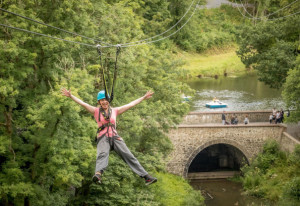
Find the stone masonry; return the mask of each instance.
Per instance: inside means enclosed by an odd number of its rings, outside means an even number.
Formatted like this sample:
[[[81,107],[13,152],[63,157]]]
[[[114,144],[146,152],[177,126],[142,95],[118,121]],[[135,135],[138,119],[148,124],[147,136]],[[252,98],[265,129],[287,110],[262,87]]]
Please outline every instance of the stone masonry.
[[[210,146],[216,144],[228,144],[240,150],[244,154],[247,159],[248,163],[251,163],[251,159],[257,155],[262,149],[263,145],[267,139],[274,139],[281,143],[284,150],[292,151],[295,145],[300,143],[292,137],[286,134],[286,127],[281,124],[257,123],[251,123],[251,119],[249,125],[240,124],[236,125],[208,124],[200,124],[197,122],[200,118],[199,117],[196,124],[182,124],[177,127],[170,130],[168,136],[173,144],[174,148],[173,152],[169,156],[167,167],[168,171],[181,176],[187,179],[188,170],[191,163],[198,153]],[[184,118],[190,118],[189,116]]]

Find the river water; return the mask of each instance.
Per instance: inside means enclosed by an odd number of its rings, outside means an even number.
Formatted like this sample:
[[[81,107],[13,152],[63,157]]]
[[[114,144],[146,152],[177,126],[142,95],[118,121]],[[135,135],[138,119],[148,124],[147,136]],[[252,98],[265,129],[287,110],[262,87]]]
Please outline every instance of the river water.
[[[281,96],[281,90],[272,89],[263,83],[258,81],[257,75],[253,72],[247,73],[236,76],[226,77],[221,77],[217,79],[211,78],[201,78],[188,81],[187,84],[196,91],[195,96],[191,99],[190,103],[192,107],[191,111],[218,111],[222,110],[231,111],[245,111],[270,110],[275,107],[277,109],[285,109],[285,105]],[[193,187],[200,190],[206,199],[205,202],[207,206],[267,206],[268,204],[262,200],[247,196],[242,195],[242,185],[228,180],[223,179],[221,180],[194,180],[190,182]],[[228,104],[228,108],[214,109],[205,108],[205,103],[212,101],[215,96],[220,100]]]
[[[248,73],[242,74],[237,76],[221,77],[217,79],[211,78],[201,78],[193,80],[188,81],[187,84],[193,89],[197,91],[194,97],[191,102],[192,107],[191,111],[223,111],[221,110],[230,111],[245,111],[272,110],[274,107],[279,110],[281,108],[285,110],[285,104],[281,96],[281,90],[273,89],[258,80],[257,76],[253,71]],[[215,96],[221,101],[228,104],[227,108],[210,109],[205,107],[206,103],[211,101]]]
[[[263,200],[248,196],[242,194],[242,188],[241,184],[227,180],[223,179],[219,180],[194,180],[190,182],[193,188],[197,190],[201,190],[202,195],[205,197],[205,205],[208,206],[269,206],[269,204]]]

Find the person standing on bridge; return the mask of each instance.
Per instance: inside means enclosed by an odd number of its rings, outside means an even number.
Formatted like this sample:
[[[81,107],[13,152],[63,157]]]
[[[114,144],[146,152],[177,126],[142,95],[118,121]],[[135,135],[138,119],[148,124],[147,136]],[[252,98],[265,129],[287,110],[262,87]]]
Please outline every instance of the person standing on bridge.
[[[225,125],[226,121],[225,111],[223,111],[222,116],[222,124]]]
[[[247,116],[246,114],[244,121],[245,126],[247,124],[249,124],[248,114]]]
[[[130,167],[134,172],[145,179],[145,184],[148,185],[153,183],[157,181],[156,178],[149,175],[130,151],[122,138],[118,134],[116,128],[116,120],[117,116],[125,112],[139,103],[152,97],[153,92],[149,91],[143,96],[135,100],[130,103],[120,107],[112,108],[106,98],[105,91],[103,90],[98,93],[97,98],[100,107],[95,107],[88,104],[76,97],[71,94],[71,91],[64,88],[61,89],[62,95],[68,97],[74,101],[78,104],[82,106],[89,112],[94,115],[94,117],[99,127],[97,131],[97,154],[95,174],[92,179],[96,184],[101,184],[104,171],[108,165],[108,162],[110,150],[114,150]]]
[[[272,124],[273,118],[273,114],[271,113],[269,117],[269,121],[271,125]]]

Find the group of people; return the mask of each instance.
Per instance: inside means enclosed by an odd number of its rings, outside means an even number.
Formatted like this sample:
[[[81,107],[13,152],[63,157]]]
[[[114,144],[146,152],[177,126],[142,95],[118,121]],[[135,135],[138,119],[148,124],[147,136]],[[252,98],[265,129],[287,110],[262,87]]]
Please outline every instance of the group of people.
[[[229,123],[230,122],[226,121],[226,118],[225,111],[223,111],[222,116],[222,124],[225,125],[229,125],[229,124],[233,125],[237,125],[239,121],[238,122],[238,118],[237,115],[233,115],[231,118],[231,122]],[[245,115],[244,124],[249,124],[249,122],[248,115]]]
[[[269,117],[269,121],[271,125],[272,123],[276,124],[281,123],[284,121],[284,111],[283,109],[279,110],[276,110],[274,107],[272,111],[272,112]],[[290,115],[290,112],[288,108],[287,113],[287,117],[291,116]]]

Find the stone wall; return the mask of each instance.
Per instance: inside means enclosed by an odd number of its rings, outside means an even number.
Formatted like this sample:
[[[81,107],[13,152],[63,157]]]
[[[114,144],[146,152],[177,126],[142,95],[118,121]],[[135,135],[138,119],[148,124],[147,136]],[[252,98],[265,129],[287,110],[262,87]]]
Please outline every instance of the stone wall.
[[[281,149],[289,152],[293,152],[296,145],[299,144],[300,144],[300,141],[299,141],[292,136],[287,133],[288,132],[283,132],[283,133],[280,139],[278,140],[280,144]]]
[[[280,141],[282,132],[284,132],[286,128],[281,125],[274,125],[263,124],[259,125],[257,124],[253,125],[231,125],[227,126],[219,125],[215,126],[195,125],[182,125],[177,128],[171,129],[168,135],[175,148],[169,157],[167,167],[169,172],[182,176],[187,179],[188,169],[192,161],[200,151],[214,144],[228,144],[240,150],[246,157],[249,163],[251,159],[260,152],[265,141],[272,138]],[[288,145],[288,141],[285,139],[281,141]]]
[[[218,112],[192,112],[185,116],[183,120],[182,124],[194,124],[213,123],[221,123],[222,121],[221,119],[222,111]],[[267,122],[269,121],[269,117],[272,112],[273,111],[241,111],[243,112],[238,111],[232,112],[227,112],[226,110],[225,114],[226,118],[227,119],[225,120],[230,122],[231,117],[236,115],[238,117],[239,123],[243,123],[244,120],[246,115],[248,115],[248,118],[250,122]]]
[[[296,123],[291,123],[287,124],[287,133],[295,138],[300,141],[300,122]]]

